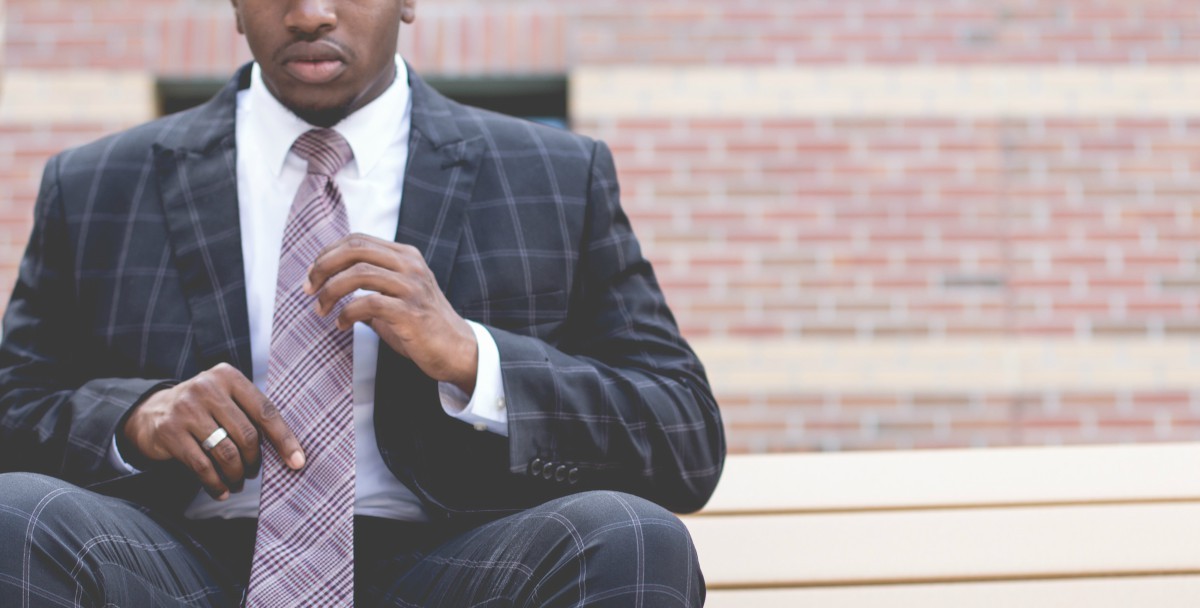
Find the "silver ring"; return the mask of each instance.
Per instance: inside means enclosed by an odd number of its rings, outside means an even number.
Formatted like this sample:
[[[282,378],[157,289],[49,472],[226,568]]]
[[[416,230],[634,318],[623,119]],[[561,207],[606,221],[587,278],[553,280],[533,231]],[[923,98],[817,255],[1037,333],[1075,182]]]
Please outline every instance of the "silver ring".
[[[227,432],[223,427],[219,427],[201,443],[202,447],[207,451],[211,451],[214,447],[229,436]]]

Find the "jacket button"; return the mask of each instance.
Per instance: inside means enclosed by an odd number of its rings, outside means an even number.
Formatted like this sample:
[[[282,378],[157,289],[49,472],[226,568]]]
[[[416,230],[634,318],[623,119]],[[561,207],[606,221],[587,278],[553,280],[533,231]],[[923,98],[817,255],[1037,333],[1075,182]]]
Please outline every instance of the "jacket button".
[[[536,458],[531,461],[529,469],[530,474],[535,477],[541,474],[543,469],[544,463],[540,458]]]
[[[559,465],[556,469],[554,475],[555,481],[561,483],[566,481],[568,477],[568,467],[565,465]]]
[[[579,469],[574,467],[569,470],[567,478],[569,485],[576,485],[579,480]]]
[[[555,463],[547,461],[545,464],[542,471],[542,477],[547,480],[549,480],[553,478],[555,474]]]

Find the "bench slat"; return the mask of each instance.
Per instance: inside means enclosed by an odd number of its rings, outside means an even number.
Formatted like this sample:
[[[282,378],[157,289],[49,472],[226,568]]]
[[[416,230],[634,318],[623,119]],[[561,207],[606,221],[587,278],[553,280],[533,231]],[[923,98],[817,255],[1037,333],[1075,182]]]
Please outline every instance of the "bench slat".
[[[706,605],[710,608],[794,608],[800,606],[820,606],[824,608],[893,608],[899,606],[919,606],[923,608],[1010,608],[1016,606],[1023,608],[1061,608],[1065,606],[1085,606],[1089,608],[1127,608],[1133,606],[1153,606],[1157,608],[1193,608],[1200,597],[1200,576],[1173,576],[1169,577],[1142,577],[1107,579],[1089,579],[931,585],[911,585],[736,591],[730,590],[709,592]]]
[[[1012,579],[1093,575],[1200,573],[1200,502],[1164,504],[1036,507],[755,516],[685,517],[695,540],[709,588],[910,582]]]
[[[787,454],[756,456],[731,456],[715,495],[701,515],[729,513],[819,511],[929,507],[1111,502],[1116,501],[1200,500],[1200,444],[1163,444],[1136,446],[1109,446],[998,448],[982,450],[939,450],[821,454]]]

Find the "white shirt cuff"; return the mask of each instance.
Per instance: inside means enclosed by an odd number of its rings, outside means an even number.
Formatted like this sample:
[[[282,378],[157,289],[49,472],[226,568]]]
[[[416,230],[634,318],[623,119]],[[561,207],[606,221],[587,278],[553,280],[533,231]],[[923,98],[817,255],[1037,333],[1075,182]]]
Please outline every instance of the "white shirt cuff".
[[[121,455],[117,443],[116,437],[114,434],[107,457],[111,465],[118,470],[123,470],[129,473],[139,473],[142,472],[125,461]]]
[[[468,324],[474,332],[477,341],[478,353],[477,376],[473,395],[469,395],[451,383],[439,382],[439,390],[442,407],[447,414],[474,426],[478,431],[487,431],[507,437],[507,415],[498,348],[494,339],[486,328],[479,324],[468,320]]]

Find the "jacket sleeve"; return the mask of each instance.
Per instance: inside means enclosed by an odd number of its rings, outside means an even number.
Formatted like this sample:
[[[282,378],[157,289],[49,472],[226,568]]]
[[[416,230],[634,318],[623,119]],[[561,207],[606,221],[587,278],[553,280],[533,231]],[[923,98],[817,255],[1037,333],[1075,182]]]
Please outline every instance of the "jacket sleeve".
[[[118,468],[106,457],[115,433],[125,413],[145,396],[164,384],[156,380],[121,378],[95,378],[96,362],[87,355],[90,336],[81,325],[76,303],[71,243],[59,183],[59,156],[48,161],[34,211],[34,226],[3,321],[3,339],[0,343],[0,471],[27,471],[47,474],[81,485],[107,480],[128,472]]]
[[[594,143],[579,264],[563,340],[553,346],[535,338],[490,328],[499,349],[508,412],[510,472],[528,474],[530,466],[578,476],[585,487],[612,489],[641,495],[677,512],[698,511],[712,494],[722,469],[726,448],[719,411],[700,361],[681,336],[648,261],[644,259],[620,202],[612,154],[602,142]]]

